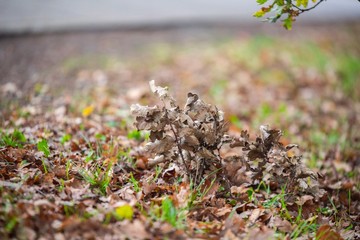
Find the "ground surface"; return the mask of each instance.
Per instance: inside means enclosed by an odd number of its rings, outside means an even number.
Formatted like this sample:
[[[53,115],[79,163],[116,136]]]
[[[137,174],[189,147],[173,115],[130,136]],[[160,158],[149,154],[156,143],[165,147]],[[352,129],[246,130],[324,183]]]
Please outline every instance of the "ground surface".
[[[2,239],[94,239],[117,239],[212,238],[237,239],[316,238],[353,239],[359,238],[360,179],[359,118],[360,110],[359,95],[360,57],[358,24],[323,26],[301,27],[289,34],[279,36],[282,30],[257,30],[247,31],[236,27],[224,29],[170,29],[163,31],[101,32],[1,38],[0,73],[1,88],[0,209],[0,235]],[[134,120],[129,111],[131,104],[139,103],[145,105],[162,104],[151,92],[148,85],[149,79],[155,79],[159,85],[167,86],[181,107],[185,104],[188,92],[196,92],[205,101],[224,111],[230,135],[239,137],[242,130],[249,130],[251,140],[260,135],[259,126],[265,124],[283,131],[281,144],[297,143],[301,152],[303,165],[279,166],[271,154],[266,157],[269,168],[260,170],[263,178],[255,180],[249,177],[258,166],[249,158],[252,168],[240,168],[243,163],[222,161],[221,171],[230,182],[226,184],[210,174],[197,187],[190,185],[183,166],[175,160],[170,165],[170,160],[150,169],[149,162],[154,156],[142,148],[150,139],[146,132],[138,133],[133,127]],[[295,185],[301,183],[299,187],[291,188],[282,180],[291,169],[305,169],[305,166],[316,173],[305,181],[297,175]],[[227,156],[236,153],[248,154],[240,149],[224,148],[219,155],[225,160]],[[287,151],[279,161],[295,159],[300,154]],[[266,173],[282,169],[275,178],[265,179]]]

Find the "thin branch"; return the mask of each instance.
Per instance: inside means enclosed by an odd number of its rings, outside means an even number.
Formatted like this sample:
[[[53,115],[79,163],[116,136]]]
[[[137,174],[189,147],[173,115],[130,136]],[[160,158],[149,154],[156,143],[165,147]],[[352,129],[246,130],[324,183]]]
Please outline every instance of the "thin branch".
[[[182,148],[180,146],[180,142],[177,134],[172,124],[169,124],[174,135],[176,144],[179,152],[179,154],[186,169],[186,171],[190,179],[191,179],[191,174],[189,169],[187,165],[186,164],[185,159],[182,152]]]
[[[313,6],[309,8],[304,9],[299,7],[292,3],[292,6],[298,10],[302,13],[308,11],[309,11],[315,8],[320,4],[326,0],[321,0],[318,2]]]
[[[191,179],[191,173],[187,165],[186,164],[185,159],[182,152],[182,148],[180,147],[180,143],[179,138],[176,131],[175,131],[174,127],[170,122],[169,124],[172,132],[173,132],[175,139],[176,144],[179,152],[180,157],[184,166],[185,166],[186,172],[189,178]],[[163,99],[162,101],[164,105],[166,117],[168,114],[168,108],[167,110],[166,105],[164,101]]]

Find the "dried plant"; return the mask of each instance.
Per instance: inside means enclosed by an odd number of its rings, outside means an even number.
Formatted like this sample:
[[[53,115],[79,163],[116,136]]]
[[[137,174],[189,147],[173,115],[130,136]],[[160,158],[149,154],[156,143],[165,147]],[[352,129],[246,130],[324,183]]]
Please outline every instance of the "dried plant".
[[[227,135],[227,128],[224,119],[224,113],[213,106],[204,102],[195,93],[188,93],[187,100],[184,108],[180,108],[173,97],[169,93],[167,88],[156,86],[154,81],[150,81],[150,89],[164,102],[162,107],[157,105],[152,107],[136,104],[131,106],[131,112],[135,119],[135,125],[137,129],[150,131],[150,142],[145,146],[145,150],[156,157],[149,160],[148,166],[151,167],[161,163],[175,162],[181,168],[195,185],[211,173],[217,172],[217,176],[231,184],[240,184],[244,182],[251,184],[258,184],[262,181],[266,183],[281,186],[287,186],[288,191],[315,193],[319,194],[316,174],[304,167],[301,162],[301,156],[296,145],[292,144],[284,146],[278,141],[282,134],[280,130],[270,129],[266,126],[260,126],[261,136],[250,142],[248,131],[242,131],[240,139]],[[232,148],[241,147],[240,154],[223,159],[220,152],[225,143]]]
[[[321,197],[325,191],[319,189],[318,178],[317,174],[304,166],[301,161],[302,156],[298,147],[296,144],[290,144],[285,146],[279,141],[282,134],[281,130],[271,129],[267,126],[262,125],[260,128],[261,135],[254,140],[256,141],[250,141],[248,131],[241,131],[241,137],[237,139],[234,138],[230,145],[232,148],[241,147],[244,153],[239,159],[244,165],[237,171],[238,175],[242,172],[246,176],[246,180],[252,184],[258,184],[261,182],[278,187],[286,186],[287,192],[296,193],[308,193],[313,195],[316,197]]]
[[[154,81],[150,81],[150,85],[152,92],[156,94],[163,102],[163,107],[156,106],[152,107],[144,106],[137,104],[131,106],[131,112],[136,118],[135,126],[140,130],[150,130],[150,141],[145,148],[150,153],[155,154],[155,156],[149,163],[150,167],[159,163],[169,161],[178,163],[189,178],[196,184],[201,180],[204,174],[221,169],[221,158],[219,150],[224,142],[229,137],[225,134],[227,130],[224,120],[223,113],[213,106],[205,103],[195,93],[188,93],[188,98],[183,110],[178,106],[175,101],[169,94],[167,88],[156,86]]]

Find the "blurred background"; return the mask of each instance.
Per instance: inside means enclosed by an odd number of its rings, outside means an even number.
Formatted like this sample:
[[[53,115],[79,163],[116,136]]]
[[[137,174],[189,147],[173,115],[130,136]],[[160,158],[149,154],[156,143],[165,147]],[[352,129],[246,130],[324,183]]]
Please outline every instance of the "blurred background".
[[[286,31],[279,24],[269,24],[253,17],[252,14],[260,8],[255,1],[227,0],[222,1],[210,0],[188,0],[178,1],[156,0],[152,1],[126,0],[108,0],[104,1],[88,0],[71,1],[67,0],[33,0],[24,2],[20,0],[0,0],[0,80],[2,84],[12,82],[22,89],[32,88],[35,83],[47,82],[57,87],[65,87],[74,84],[73,76],[85,69],[91,67],[110,73],[116,69],[121,72],[116,66],[128,61],[129,57],[144,60],[142,54],[146,52],[155,55],[164,55],[168,51],[183,48],[198,48],[202,43],[217,48],[214,44],[231,40],[246,42],[251,45],[268,41],[269,36],[272,40],[291,38],[285,41],[290,45],[294,42],[318,40],[342,44],[357,40],[360,12],[359,3],[355,0],[327,1],[314,10],[306,13],[299,17],[293,31]],[[148,76],[132,77],[146,82],[153,73]],[[271,46],[278,47],[277,51],[284,48],[275,41]],[[122,82],[122,77],[115,76],[118,81]],[[170,78],[182,79],[179,75]],[[348,35],[352,35],[354,39],[350,40]],[[257,55],[243,57],[253,58]],[[148,65],[143,70],[149,70]],[[326,46],[322,42],[320,47]],[[158,45],[155,50],[153,45]],[[253,36],[256,40],[252,41]]]
[[[180,1],[156,0],[150,1],[132,0],[107,0],[103,1],[89,0],[79,0],[75,1],[65,0],[54,0],[50,1],[42,0],[32,0],[28,1],[16,0],[9,1],[5,0],[0,0],[0,31],[3,33],[25,33],[56,32],[60,31],[105,29],[118,28],[151,27],[189,25],[229,23],[234,24],[244,23],[249,24],[254,24],[259,21],[251,16],[255,11],[259,10],[256,1],[226,0],[222,1],[212,0],[184,0]],[[303,23],[307,22],[322,21],[320,22],[359,20],[359,12],[357,0],[343,0],[341,1],[329,0],[315,11],[307,13],[299,22]]]

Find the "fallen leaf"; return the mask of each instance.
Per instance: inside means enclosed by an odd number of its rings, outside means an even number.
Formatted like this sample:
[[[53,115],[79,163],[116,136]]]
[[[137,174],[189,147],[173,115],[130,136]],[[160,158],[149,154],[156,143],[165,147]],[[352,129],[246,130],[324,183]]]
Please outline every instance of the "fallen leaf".
[[[82,115],[83,117],[87,117],[93,113],[94,109],[95,109],[93,105],[92,105],[85,107],[82,111]]]
[[[151,237],[148,232],[147,232],[144,224],[140,221],[136,219],[131,223],[124,221],[123,223],[118,229],[118,231],[115,230],[115,234],[116,232],[118,236],[127,236],[127,238],[132,239],[150,239]]]
[[[264,211],[264,209],[257,208],[253,210],[249,218],[249,220],[252,224],[256,222],[257,219],[261,216]]]
[[[234,234],[238,234],[244,231],[246,223],[245,222],[241,217],[239,214],[233,213],[235,214],[232,214],[226,219],[225,224],[225,229],[230,229]]]
[[[303,197],[302,195],[298,201],[296,201],[297,204],[301,206],[305,204],[306,202],[314,199],[314,197],[310,195],[304,195]]]
[[[133,217],[134,213],[133,208],[128,204],[124,204],[126,205],[120,206],[116,208],[114,213],[116,218],[120,220],[125,219],[129,219],[130,221]]]
[[[269,227],[274,227],[278,229],[278,230],[282,232],[289,233],[292,231],[292,226],[290,222],[277,216],[275,216],[271,218],[269,223]]]
[[[225,208],[221,208],[216,211],[216,216],[221,217],[222,217],[229,214],[232,210],[232,208],[228,207],[223,207]]]
[[[331,229],[332,228],[328,225],[322,225],[317,231],[316,235],[316,239],[321,240],[343,240],[343,239],[340,235],[340,234]]]

